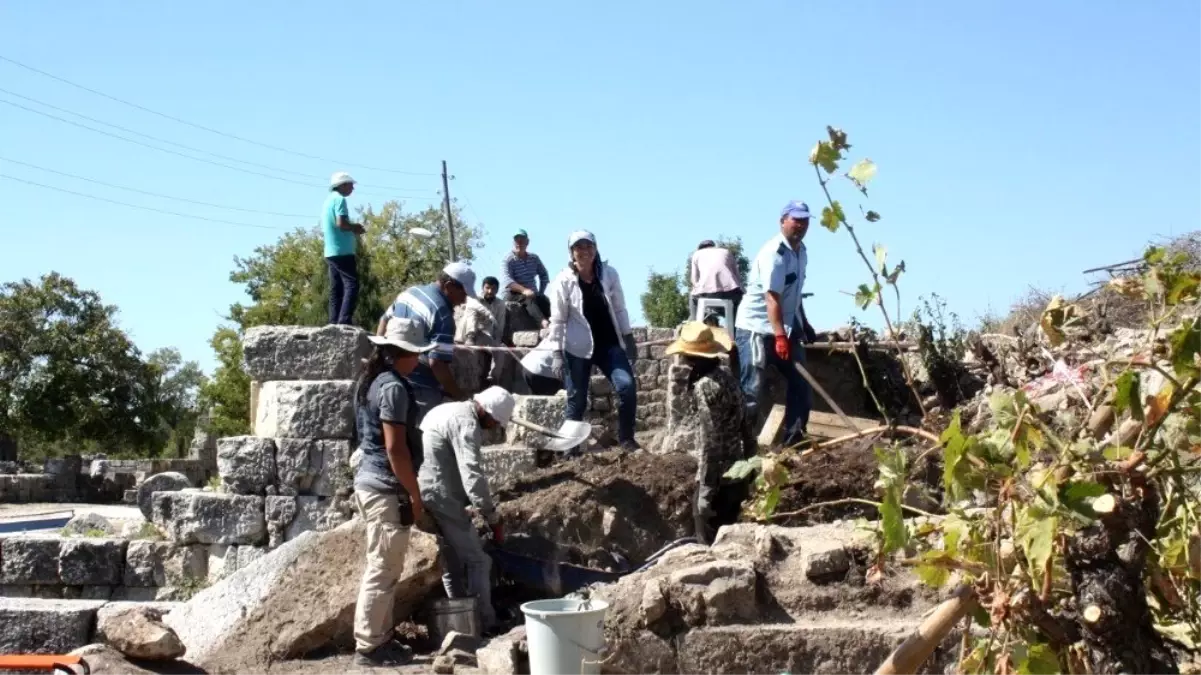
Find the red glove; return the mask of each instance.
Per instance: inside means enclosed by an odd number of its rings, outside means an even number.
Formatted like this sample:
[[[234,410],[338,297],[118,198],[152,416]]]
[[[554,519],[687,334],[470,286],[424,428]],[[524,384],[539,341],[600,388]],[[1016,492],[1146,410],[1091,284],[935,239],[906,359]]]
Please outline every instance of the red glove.
[[[775,348],[775,352],[779,359],[786,361],[790,361],[790,345],[788,335],[776,335],[774,344]]]
[[[504,538],[503,527],[502,523],[498,522],[491,526],[493,542],[499,544],[503,543]]]

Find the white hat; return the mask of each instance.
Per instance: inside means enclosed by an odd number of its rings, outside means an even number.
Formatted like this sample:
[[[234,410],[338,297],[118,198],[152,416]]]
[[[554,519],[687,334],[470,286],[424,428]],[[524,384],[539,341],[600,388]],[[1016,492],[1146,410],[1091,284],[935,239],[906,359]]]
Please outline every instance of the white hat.
[[[368,336],[369,341],[377,345],[391,345],[412,353],[423,353],[434,349],[435,345],[430,342],[419,324],[412,319],[399,317],[393,317],[388,320],[383,336]]]
[[[338,172],[333,174],[330,180],[330,190],[344,184],[355,184],[356,182],[349,173],[343,172]]]
[[[473,270],[467,263],[460,261],[448,263],[443,269],[442,272],[461,285],[462,285],[469,297],[476,297],[475,284],[476,276]]]
[[[515,406],[515,399],[507,390],[498,386],[493,386],[473,396],[473,400],[493,419],[500,424],[508,424]]]
[[[596,245],[596,238],[590,231],[584,230],[579,230],[571,233],[569,236],[569,248],[573,247],[578,242],[586,240],[590,242],[594,245]]]

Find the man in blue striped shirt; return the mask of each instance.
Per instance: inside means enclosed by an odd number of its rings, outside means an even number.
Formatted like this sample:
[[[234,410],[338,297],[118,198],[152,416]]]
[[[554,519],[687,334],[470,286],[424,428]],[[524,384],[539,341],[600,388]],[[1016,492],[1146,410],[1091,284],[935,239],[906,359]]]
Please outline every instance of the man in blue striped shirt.
[[[519,229],[514,236],[514,249],[503,261],[503,274],[505,287],[508,292],[508,302],[519,302],[529,314],[543,329],[549,325],[548,317],[550,312],[549,301],[544,293],[550,279],[547,270],[538,256],[528,251],[528,235],[524,229]]]
[[[413,319],[421,328],[427,341],[435,344],[433,351],[420,355],[417,366],[408,379],[413,386],[421,419],[432,408],[442,403],[445,397],[458,401],[465,400],[466,395],[458,387],[451,369],[454,352],[455,321],[454,308],[466,302],[467,298],[475,296],[475,273],[465,262],[452,262],[443,269],[435,283],[412,287],[402,292],[380,319],[377,334],[383,336],[389,318],[396,317]]]

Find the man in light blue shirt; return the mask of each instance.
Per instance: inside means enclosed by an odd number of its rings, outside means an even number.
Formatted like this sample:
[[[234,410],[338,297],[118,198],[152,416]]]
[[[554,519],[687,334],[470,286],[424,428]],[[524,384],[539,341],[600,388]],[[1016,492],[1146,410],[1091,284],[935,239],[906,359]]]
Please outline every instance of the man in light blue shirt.
[[[349,222],[347,198],[354,190],[355,181],[348,173],[340,172],[331,176],[330,193],[324,204],[321,216],[324,244],[324,253],[329,271],[330,285],[329,308],[329,324],[351,324],[358,297],[358,280],[356,259],[357,236],[366,232],[362,225]]]
[[[808,229],[810,214],[806,203],[794,200],[783,209],[780,219],[780,233],[770,239],[758,252],[752,262],[744,298],[735,321],[735,339],[739,357],[740,381],[746,407],[746,420],[756,429],[759,423],[759,401],[765,367],[774,367],[787,381],[785,413],[785,445],[792,445],[802,440],[805,434],[812,402],[812,394],[808,384],[792,364],[805,362],[804,343],[815,340],[815,334],[805,317],[802,305],[802,292],[807,266],[807,251],[802,241]]]

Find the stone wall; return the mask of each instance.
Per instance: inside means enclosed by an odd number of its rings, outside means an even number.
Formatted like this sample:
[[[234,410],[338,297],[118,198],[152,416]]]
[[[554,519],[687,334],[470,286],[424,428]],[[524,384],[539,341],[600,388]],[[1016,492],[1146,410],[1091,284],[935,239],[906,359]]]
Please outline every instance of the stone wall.
[[[76,502],[85,503],[117,503],[130,500],[130,494],[145,477],[168,471],[183,474],[194,484],[203,484],[214,471],[201,461],[184,459],[149,459],[127,460],[94,459],[87,461],[77,455],[46,459],[41,473],[0,474],[0,503]]]

